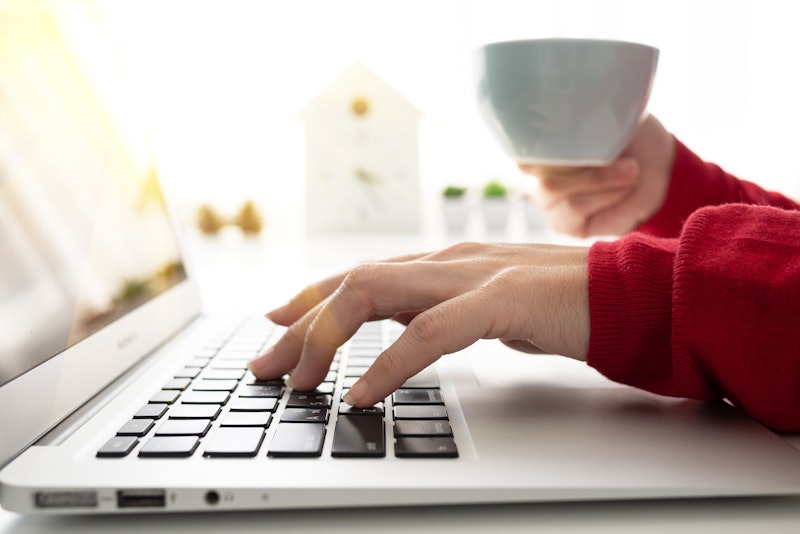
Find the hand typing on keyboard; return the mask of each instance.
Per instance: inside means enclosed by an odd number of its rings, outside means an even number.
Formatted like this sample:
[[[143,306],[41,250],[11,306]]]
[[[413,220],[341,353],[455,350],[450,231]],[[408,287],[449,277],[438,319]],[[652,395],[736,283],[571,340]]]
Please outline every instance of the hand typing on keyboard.
[[[286,304],[268,313],[268,318],[288,329],[274,345],[248,365],[255,376],[266,381],[291,372],[288,385],[299,391],[312,390],[324,380],[338,347],[347,341],[364,322],[392,317],[408,326],[397,341],[387,348],[351,387],[343,399],[352,406],[367,407],[382,401],[410,378],[445,354],[455,352],[481,339],[500,339],[515,348],[536,348],[585,361],[588,348],[589,332],[587,248],[521,244],[490,244],[464,243],[436,252],[419,254],[364,264],[306,287]]]

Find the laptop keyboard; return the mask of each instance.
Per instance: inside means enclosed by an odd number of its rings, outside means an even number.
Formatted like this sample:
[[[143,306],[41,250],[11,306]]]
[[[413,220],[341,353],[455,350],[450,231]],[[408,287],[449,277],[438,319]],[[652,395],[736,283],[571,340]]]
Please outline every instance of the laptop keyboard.
[[[346,458],[382,458],[388,455],[404,458],[457,458],[458,452],[449,421],[447,408],[435,371],[430,368],[410,379],[390,397],[370,408],[353,408],[341,402],[341,397],[366,370],[385,347],[395,339],[401,327],[389,321],[367,323],[337,352],[327,377],[315,391],[294,391],[282,380],[258,381],[245,365],[274,341],[281,329],[260,318],[250,320],[211,340],[188,360],[118,431],[95,454],[102,458],[122,458],[134,455],[143,458],[188,458],[199,455],[209,458],[254,457],[281,458],[316,458],[327,456]]]

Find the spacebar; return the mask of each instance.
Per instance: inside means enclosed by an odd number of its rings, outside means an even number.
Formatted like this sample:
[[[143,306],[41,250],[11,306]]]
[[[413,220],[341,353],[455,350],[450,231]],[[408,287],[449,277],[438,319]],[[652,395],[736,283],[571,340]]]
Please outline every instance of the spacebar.
[[[385,457],[385,434],[383,417],[379,415],[339,415],[334,433],[331,455],[335,457]]]

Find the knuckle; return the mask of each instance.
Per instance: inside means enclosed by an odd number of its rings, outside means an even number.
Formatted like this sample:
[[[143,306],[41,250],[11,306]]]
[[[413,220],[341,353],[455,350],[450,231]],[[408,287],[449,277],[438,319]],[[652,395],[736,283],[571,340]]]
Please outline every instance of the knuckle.
[[[327,349],[335,341],[331,341],[331,325],[323,325],[319,314],[314,320],[310,323],[305,331],[303,341],[304,346],[314,352]]]
[[[385,351],[373,364],[373,371],[376,371],[386,377],[393,377],[397,382],[397,379],[405,379],[407,376],[405,361],[399,354],[393,351]]]
[[[442,332],[446,331],[447,318],[439,308],[435,307],[429,309],[415,317],[407,328],[409,335],[418,343],[424,346],[428,347],[436,345],[441,338]]]
[[[498,272],[482,286],[475,296],[476,308],[483,310],[491,310],[492,317],[490,331],[504,330],[517,321],[517,317],[526,315],[520,307],[524,305],[524,301],[519,300],[519,296],[525,294],[521,289],[521,285],[535,283],[536,270],[521,266],[510,266]]]
[[[306,329],[302,328],[298,323],[296,323],[289,326],[283,334],[280,341],[283,344],[290,346],[300,347],[305,343],[306,337]]]
[[[493,293],[505,294],[513,289],[520,277],[521,268],[516,266],[510,266],[496,273],[494,277],[487,283],[487,287]]]
[[[346,275],[337,291],[339,297],[344,296],[349,299],[353,299],[371,311],[375,311],[375,304],[372,297],[376,292],[372,290],[377,286],[385,279],[387,269],[386,265],[378,263],[367,263],[355,267]]]
[[[372,285],[379,281],[384,275],[386,268],[384,264],[376,263],[366,263],[357,266],[350,270],[342,282],[340,288],[345,291],[352,291],[361,292],[364,288]]]
[[[476,242],[468,241],[455,244],[451,246],[447,249],[450,253],[450,255],[461,256],[470,256],[475,254],[478,252],[483,250],[484,246],[483,244]]]

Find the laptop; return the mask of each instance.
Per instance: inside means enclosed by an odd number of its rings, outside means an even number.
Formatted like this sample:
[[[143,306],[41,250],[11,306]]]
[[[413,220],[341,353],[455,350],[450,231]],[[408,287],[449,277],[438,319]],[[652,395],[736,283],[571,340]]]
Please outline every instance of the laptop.
[[[368,323],[340,349],[328,376],[315,392],[294,392],[281,380],[259,382],[244,367],[282,332],[261,317],[223,317],[202,308],[193,268],[164,194],[139,116],[120,67],[91,10],[78,2],[0,1],[0,373],[0,501],[5,509],[26,514],[113,513],[384,506],[582,500],[708,497],[794,494],[800,490],[800,451],[728,405],[660,397],[611,382],[580,363],[555,356],[521,355],[494,341],[482,341],[457,354],[446,356],[372,409],[354,410],[341,402],[341,395],[402,328],[391,322]]]

